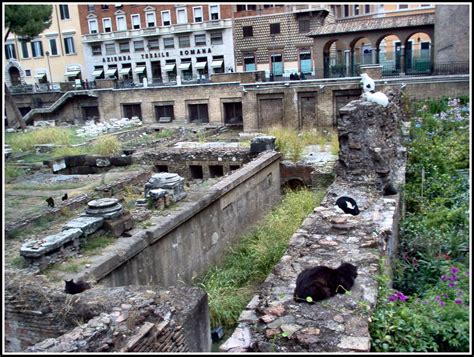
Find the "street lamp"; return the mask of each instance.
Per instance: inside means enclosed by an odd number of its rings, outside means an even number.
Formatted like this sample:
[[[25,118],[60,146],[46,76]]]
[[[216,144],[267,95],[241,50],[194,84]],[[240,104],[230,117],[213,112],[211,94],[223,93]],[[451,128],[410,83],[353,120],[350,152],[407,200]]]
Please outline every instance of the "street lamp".
[[[50,52],[48,51],[46,51],[45,54],[47,58],[48,68],[49,72],[49,76],[51,80],[50,83],[51,83],[51,87],[50,89],[52,89],[52,74],[50,64],[49,58]],[[49,84],[48,87],[49,88]]]

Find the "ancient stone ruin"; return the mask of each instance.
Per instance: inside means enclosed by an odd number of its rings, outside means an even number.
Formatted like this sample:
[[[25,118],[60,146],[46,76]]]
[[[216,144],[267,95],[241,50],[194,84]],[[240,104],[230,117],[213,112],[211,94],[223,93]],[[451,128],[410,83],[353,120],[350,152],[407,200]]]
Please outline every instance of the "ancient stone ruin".
[[[384,187],[389,184],[398,187],[404,183],[406,155],[400,135],[402,122],[406,115],[401,104],[401,92],[396,90],[388,94],[390,101],[387,107],[360,100],[353,101],[341,109],[342,119],[338,124],[340,143],[340,153],[335,180],[328,189],[325,198],[291,238],[287,251],[249,303],[238,319],[239,323],[235,331],[218,349],[223,352],[338,352],[370,352],[369,326],[371,313],[375,307],[378,295],[378,285],[375,274],[390,272],[390,259],[395,252],[398,238],[398,225],[401,203],[399,194],[384,195]],[[342,262],[348,262],[358,267],[358,276],[350,293],[340,295],[312,304],[294,301],[293,296],[298,274],[306,268],[322,265],[336,269]],[[342,196],[349,196],[355,199],[361,212],[355,216],[338,212],[335,207],[336,199]]]

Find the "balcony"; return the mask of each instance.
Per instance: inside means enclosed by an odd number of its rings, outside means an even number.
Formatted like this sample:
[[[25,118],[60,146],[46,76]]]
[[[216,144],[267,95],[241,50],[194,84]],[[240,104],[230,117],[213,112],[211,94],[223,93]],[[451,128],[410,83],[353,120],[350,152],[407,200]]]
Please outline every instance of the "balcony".
[[[94,34],[87,34],[82,36],[82,42],[84,43],[99,42],[129,38],[140,38],[148,36],[166,35],[197,31],[210,30],[223,29],[232,27],[232,21],[229,19],[225,20],[215,20],[199,23],[178,24],[165,27],[156,27],[114,32]]]

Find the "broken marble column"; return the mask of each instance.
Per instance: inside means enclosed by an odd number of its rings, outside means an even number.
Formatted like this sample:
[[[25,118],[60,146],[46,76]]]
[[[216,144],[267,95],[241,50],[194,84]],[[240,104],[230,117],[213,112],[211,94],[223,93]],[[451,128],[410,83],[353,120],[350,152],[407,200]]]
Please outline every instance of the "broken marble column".
[[[186,197],[186,193],[184,190],[184,178],[175,173],[162,172],[153,175],[148,181],[145,185],[145,199],[149,198],[158,197],[163,195],[163,191],[156,191],[159,189],[167,191],[170,198],[174,203]],[[154,191],[152,194],[151,191]]]
[[[103,228],[108,231],[109,231],[116,237],[121,236],[124,232],[133,228],[133,221],[131,215],[127,212],[124,211],[122,206],[116,198],[101,198],[89,202],[86,210],[82,217],[100,217],[104,219]]]
[[[86,237],[92,234],[102,227],[104,221],[104,217],[82,216],[69,221],[65,224],[62,229],[63,231],[68,229],[77,228],[81,229],[84,237]]]

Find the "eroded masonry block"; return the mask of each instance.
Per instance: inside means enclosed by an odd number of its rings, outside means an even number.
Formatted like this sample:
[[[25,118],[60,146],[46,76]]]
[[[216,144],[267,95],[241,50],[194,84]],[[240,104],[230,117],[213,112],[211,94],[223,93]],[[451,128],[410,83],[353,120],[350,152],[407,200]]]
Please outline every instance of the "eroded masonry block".
[[[104,220],[102,217],[81,216],[70,221],[65,224],[62,229],[66,230],[74,228],[78,228],[82,230],[84,237],[92,234],[102,227]]]
[[[186,193],[184,190],[184,178],[175,173],[162,172],[153,175],[148,181],[145,185],[145,198],[148,198],[150,195],[150,191],[160,189],[164,190],[168,192],[172,201],[176,202],[186,197]],[[161,193],[156,191],[153,195]]]

